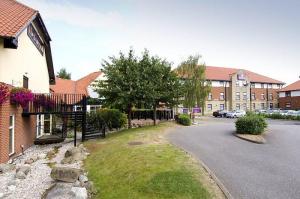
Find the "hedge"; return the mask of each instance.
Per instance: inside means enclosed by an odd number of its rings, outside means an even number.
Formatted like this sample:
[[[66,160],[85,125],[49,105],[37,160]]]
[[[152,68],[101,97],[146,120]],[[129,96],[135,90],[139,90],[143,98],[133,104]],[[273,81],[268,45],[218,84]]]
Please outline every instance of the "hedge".
[[[282,115],[278,113],[273,113],[275,114],[258,114],[266,118],[275,119],[281,119],[292,120],[296,120],[300,121],[300,116],[283,115]]]
[[[264,117],[259,115],[253,115],[251,114],[244,117],[239,118],[235,123],[236,127],[236,132],[240,134],[250,134],[257,135],[262,134],[267,127],[267,124]]]
[[[191,124],[191,120],[189,115],[185,114],[180,114],[177,119],[177,121],[178,123],[183,125],[186,126],[190,126]]]
[[[88,124],[93,126],[97,128],[101,128],[104,124],[105,125],[110,129],[118,129],[124,127],[127,123],[127,118],[126,114],[123,113],[117,109],[101,109],[93,113],[88,114],[87,121]]]

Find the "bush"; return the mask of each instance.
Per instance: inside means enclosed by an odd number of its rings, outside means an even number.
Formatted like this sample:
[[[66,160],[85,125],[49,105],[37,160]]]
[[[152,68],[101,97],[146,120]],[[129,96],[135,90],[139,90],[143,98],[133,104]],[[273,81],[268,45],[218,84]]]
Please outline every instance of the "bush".
[[[91,125],[95,126],[96,128],[100,128],[105,124],[110,130],[113,129],[118,129],[124,127],[127,123],[127,115],[121,112],[117,109],[102,109],[100,110],[99,110],[95,113],[90,113],[87,118],[87,122]]]
[[[190,115],[185,114],[181,114],[180,116],[179,114],[177,121],[178,123],[183,125],[186,126],[190,126],[191,124],[191,120],[189,116]]]
[[[247,115],[247,116],[239,118],[236,122],[236,129],[237,133],[244,134],[250,134],[257,135],[262,134],[267,127],[267,124],[264,117],[259,115]]]

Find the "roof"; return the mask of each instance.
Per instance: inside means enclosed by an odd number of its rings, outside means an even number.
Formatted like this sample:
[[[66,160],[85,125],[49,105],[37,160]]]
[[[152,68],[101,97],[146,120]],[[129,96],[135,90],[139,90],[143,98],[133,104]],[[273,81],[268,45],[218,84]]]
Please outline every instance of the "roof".
[[[279,91],[279,92],[284,91],[293,91],[300,90],[300,80],[297,81],[285,87],[280,90]]]
[[[103,72],[93,72],[76,81],[72,80],[63,79],[59,78],[56,78],[56,84],[50,86],[51,91],[55,93],[74,94],[83,94],[88,96],[88,86],[98,78],[102,73]]]
[[[29,23],[33,20],[38,13],[39,12],[29,7],[14,0],[0,0],[0,37],[6,37],[8,38],[13,37],[17,37],[20,32],[25,28],[26,28]]]
[[[209,80],[215,80],[230,81],[230,76],[235,73],[236,73],[241,70],[245,72],[245,73],[249,78],[251,82],[263,83],[267,83],[284,84],[284,82],[277,80],[271,78],[266,76],[255,73],[251,71],[242,69],[234,68],[219,67],[211,66],[206,66],[206,78]]]

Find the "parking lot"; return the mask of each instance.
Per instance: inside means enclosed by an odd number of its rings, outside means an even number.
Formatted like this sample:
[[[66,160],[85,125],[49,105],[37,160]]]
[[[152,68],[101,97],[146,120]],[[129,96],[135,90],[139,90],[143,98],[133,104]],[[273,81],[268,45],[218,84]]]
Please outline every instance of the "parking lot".
[[[264,199],[269,198],[285,198],[300,198],[300,139],[300,121],[268,120],[269,127],[265,136],[267,144],[256,144],[245,141],[233,136],[235,129],[234,123],[235,119],[219,118],[208,117],[199,121],[199,124],[194,126],[178,128],[168,135],[171,142],[181,147],[187,151],[195,155],[195,157],[203,161],[215,174],[228,190],[234,198],[260,198]]]

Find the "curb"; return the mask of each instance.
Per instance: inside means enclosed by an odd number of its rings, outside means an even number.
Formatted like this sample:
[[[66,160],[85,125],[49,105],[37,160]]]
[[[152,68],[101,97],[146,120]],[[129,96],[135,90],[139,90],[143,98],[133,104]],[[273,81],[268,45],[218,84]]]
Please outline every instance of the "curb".
[[[224,195],[226,197],[224,198],[230,199],[234,199],[233,197],[227,189],[223,184],[217,177],[209,168],[205,163],[194,155],[194,153],[188,151],[179,146],[178,145],[171,142],[172,144],[185,152],[191,155],[196,160],[200,163],[200,167],[201,165],[208,174],[214,181],[220,189]]]
[[[247,138],[237,135],[239,134],[234,133],[234,136],[240,139],[250,142],[257,144],[265,144],[266,142],[266,141],[263,137],[262,139],[264,140],[260,141],[259,141]]]

